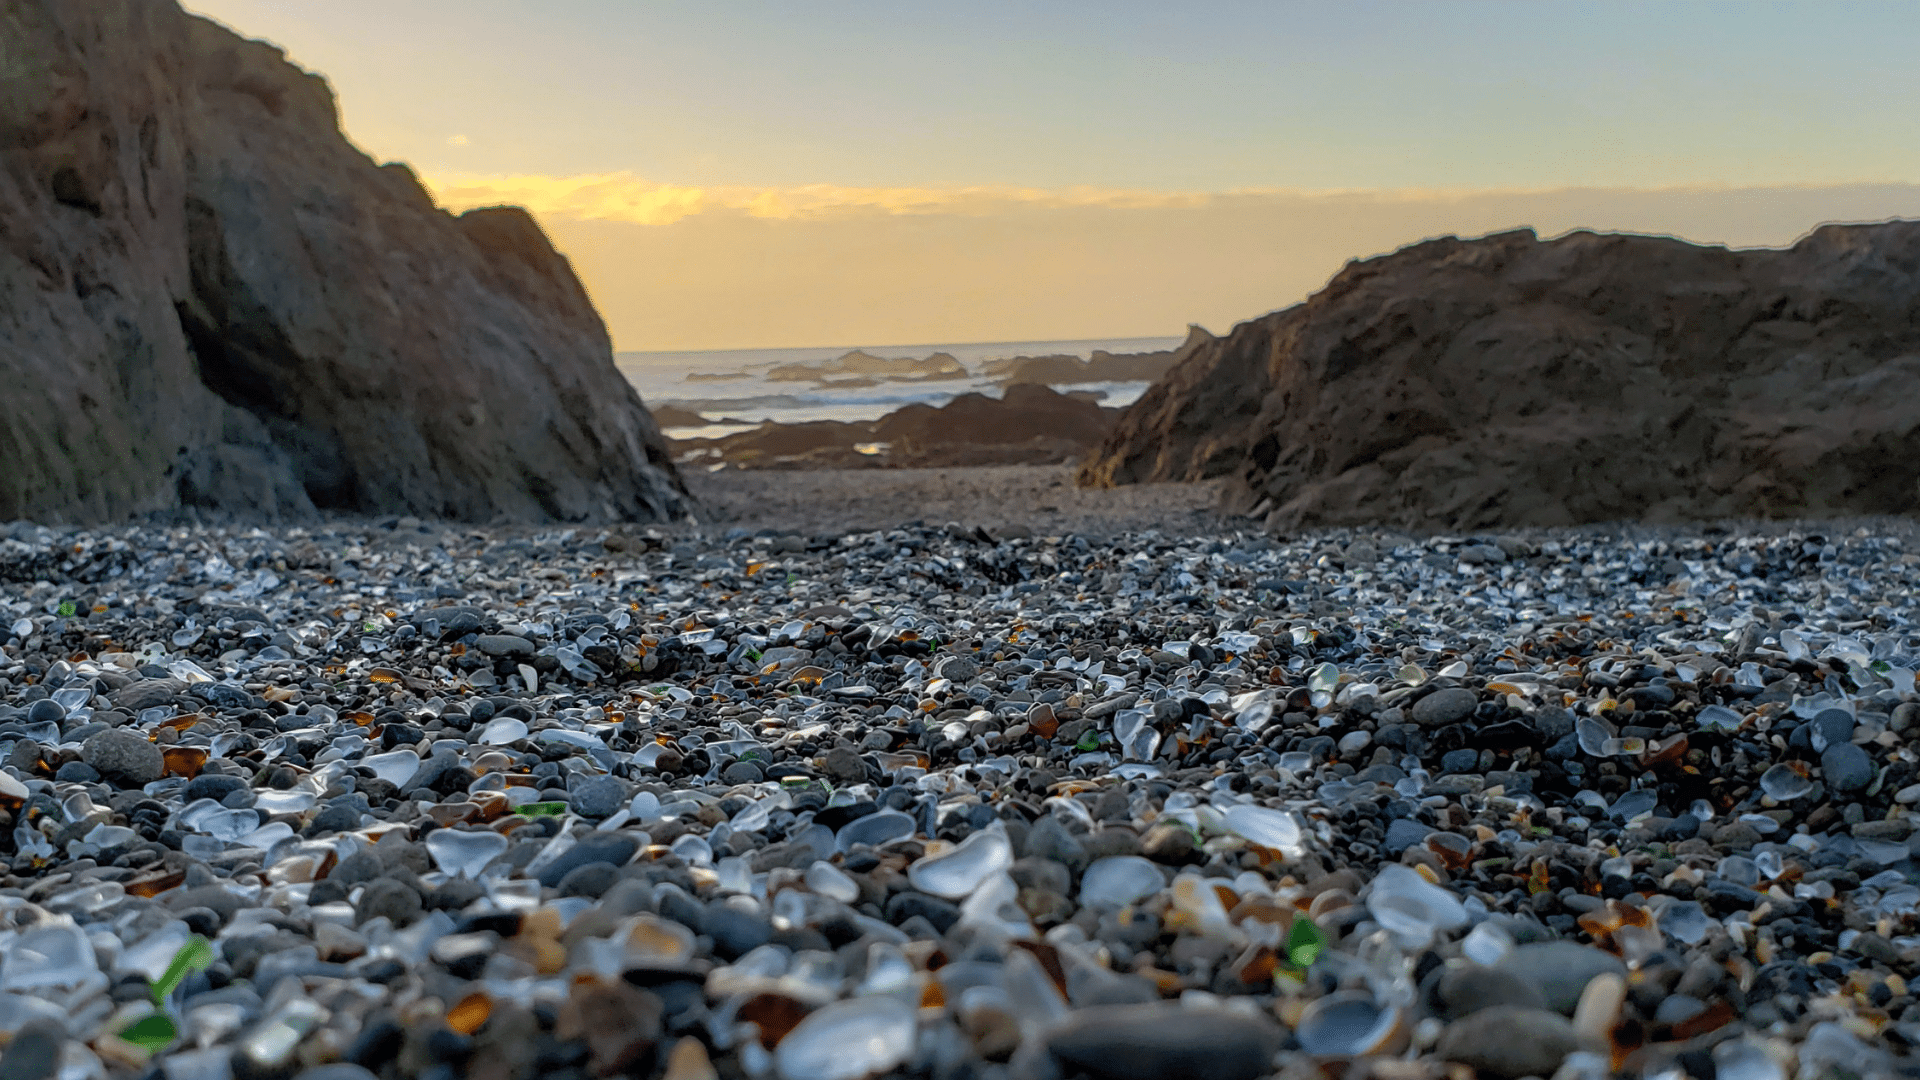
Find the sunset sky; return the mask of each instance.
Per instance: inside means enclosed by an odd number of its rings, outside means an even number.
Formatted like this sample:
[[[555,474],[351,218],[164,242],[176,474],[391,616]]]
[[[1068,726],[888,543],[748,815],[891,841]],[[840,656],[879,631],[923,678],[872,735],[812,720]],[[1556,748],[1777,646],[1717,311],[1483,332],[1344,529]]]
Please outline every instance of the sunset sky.
[[[378,159],[409,161],[449,208],[512,201],[530,206],[586,279],[621,349],[686,349],[1176,335],[1191,321],[1216,329],[1301,299],[1345,262],[1432,235],[1533,225],[1547,235],[1578,227],[1671,232],[1701,241],[1782,245],[1820,221],[1920,216],[1920,7],[1889,3],[1076,3],[780,3],[572,0],[189,0],[189,8],[276,44],[334,84],[349,136]]]

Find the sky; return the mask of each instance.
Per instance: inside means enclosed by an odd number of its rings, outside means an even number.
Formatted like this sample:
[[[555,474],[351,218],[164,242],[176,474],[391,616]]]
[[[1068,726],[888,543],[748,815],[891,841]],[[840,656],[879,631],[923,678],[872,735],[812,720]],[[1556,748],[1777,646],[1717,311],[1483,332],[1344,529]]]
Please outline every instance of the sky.
[[[1347,262],[1432,236],[1534,226],[1547,236],[1578,227],[1660,232],[1733,245],[1784,245],[1820,222],[1920,215],[1920,6],[1901,3],[1209,2],[771,2],[608,0],[189,0],[189,8],[274,44],[334,85],[348,136],[377,160],[406,160],[450,210],[510,201],[528,205],[581,273],[623,351],[1177,335],[1191,322],[1217,330],[1303,298]]]

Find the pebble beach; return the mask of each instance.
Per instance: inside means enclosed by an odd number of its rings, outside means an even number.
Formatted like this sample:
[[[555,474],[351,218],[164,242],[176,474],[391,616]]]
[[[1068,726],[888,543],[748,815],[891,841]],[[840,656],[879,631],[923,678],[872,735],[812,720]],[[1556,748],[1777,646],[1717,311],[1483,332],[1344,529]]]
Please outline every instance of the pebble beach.
[[[8,527],[0,544],[0,1013],[6,1078],[767,1078],[1525,1077],[1756,1080],[1911,1072],[1920,904],[1915,607],[1920,540],[1892,521],[1419,536],[1360,530],[1271,537],[1179,494],[1073,492],[1041,513],[1055,470],[951,471],[888,494],[841,526],[799,494],[775,507],[753,478],[701,478],[702,525],[534,530],[355,518],[282,526]]]

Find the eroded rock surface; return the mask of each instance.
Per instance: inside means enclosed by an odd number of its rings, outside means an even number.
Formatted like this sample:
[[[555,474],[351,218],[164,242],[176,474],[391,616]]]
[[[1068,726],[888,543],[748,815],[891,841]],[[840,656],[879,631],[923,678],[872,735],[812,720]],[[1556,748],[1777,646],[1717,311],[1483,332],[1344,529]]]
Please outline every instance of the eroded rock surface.
[[[1920,498],[1920,222],[1823,227],[1787,250],[1731,250],[1658,237],[1577,233],[1547,242],[1524,230],[1472,240],[1439,239],[1350,265],[1305,303],[1250,321],[1192,353],[1132,407],[1080,472],[1081,483],[1100,485],[1231,476],[1231,500],[1277,527],[1378,522],[1437,529],[1641,520],[1907,512]]]
[[[404,165],[377,165],[343,138],[326,82],[289,64],[275,47],[242,38],[169,2],[0,0],[7,63],[0,71],[0,375],[0,517],[104,519],[188,505],[271,515],[325,509],[471,519],[665,518],[680,514],[685,497],[656,425],[612,362],[608,336],[577,277],[527,213],[514,207],[443,213]]]

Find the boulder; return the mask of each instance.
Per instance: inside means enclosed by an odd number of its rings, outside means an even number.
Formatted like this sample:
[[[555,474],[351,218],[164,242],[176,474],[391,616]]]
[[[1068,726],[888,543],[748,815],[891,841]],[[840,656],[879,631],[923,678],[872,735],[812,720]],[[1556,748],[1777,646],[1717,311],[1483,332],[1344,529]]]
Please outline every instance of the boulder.
[[[1375,522],[1452,531],[1606,521],[1906,513],[1920,497],[1920,222],[1822,226],[1787,250],[1734,250],[1660,237],[1579,232],[1544,242],[1527,229],[1470,240],[1442,238],[1349,265],[1306,302],[1251,321],[1194,350],[1134,405],[1078,473],[1087,486],[1224,477],[1229,508],[1262,517],[1273,529]]]
[[[99,520],[190,506],[271,516],[329,510],[467,519],[663,519],[683,514],[685,495],[655,423],[613,363],[608,335],[575,274],[526,211],[505,207],[444,213],[404,164],[378,165],[345,139],[325,80],[287,62],[280,50],[186,13],[172,0],[0,1],[9,76],[0,80],[0,372],[9,387],[0,408],[0,518]]]

